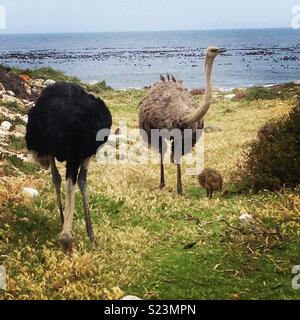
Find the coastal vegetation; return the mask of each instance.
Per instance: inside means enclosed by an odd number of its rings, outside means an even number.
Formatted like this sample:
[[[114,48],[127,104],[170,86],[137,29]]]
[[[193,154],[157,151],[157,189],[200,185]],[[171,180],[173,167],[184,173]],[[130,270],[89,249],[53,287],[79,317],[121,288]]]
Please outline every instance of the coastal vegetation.
[[[212,200],[207,199],[205,190],[199,188],[197,177],[183,175],[185,190],[182,197],[176,194],[176,168],[172,165],[166,166],[167,188],[163,190],[158,189],[159,171],[156,165],[149,164],[141,166],[113,164],[103,170],[103,165],[93,162],[89,178],[90,190],[90,204],[98,244],[97,248],[92,248],[87,238],[80,194],[76,194],[76,214],[74,226],[76,237],[74,254],[70,257],[62,254],[56,239],[60,229],[59,213],[56,207],[55,194],[48,174],[31,161],[23,161],[21,157],[28,156],[21,137],[4,137],[0,144],[0,263],[7,269],[7,291],[0,291],[0,299],[118,299],[127,294],[133,294],[145,299],[299,299],[299,292],[292,288],[292,267],[300,264],[300,221],[299,217],[300,197],[299,180],[289,186],[282,182],[278,188],[266,190],[265,185],[257,188],[252,183],[241,186],[237,179],[243,177],[239,170],[246,167],[255,154],[266,157],[268,163],[272,156],[260,143],[256,132],[269,121],[277,123],[281,133],[290,133],[298,116],[295,108],[300,85],[293,84],[267,88],[235,89],[230,100],[228,94],[220,91],[215,92],[212,106],[205,120],[207,126],[220,129],[205,133],[205,166],[216,169],[222,173],[229,194],[225,196],[216,194]],[[102,90],[83,83],[86,89],[103,98],[113,114],[113,131],[117,129],[121,120],[126,120],[130,128],[137,128],[138,122],[137,104],[146,94],[146,90],[113,90],[104,84]],[[22,125],[29,107],[17,109],[1,103],[1,121],[10,121],[13,125],[11,133],[18,125]],[[28,71],[31,79],[82,82],[51,69]],[[291,149],[296,140],[292,133],[289,140],[277,134],[272,148],[277,150],[285,140]],[[29,200],[21,191],[29,186],[39,190],[39,196]],[[296,166],[289,166],[291,159],[286,158],[281,167],[287,169],[287,176],[297,175]],[[264,185],[265,181],[250,170],[250,177],[259,177],[258,181]],[[251,221],[246,223],[240,218],[245,215],[252,216]],[[18,116],[13,120],[8,116],[17,112]],[[195,96],[199,102],[202,96]]]

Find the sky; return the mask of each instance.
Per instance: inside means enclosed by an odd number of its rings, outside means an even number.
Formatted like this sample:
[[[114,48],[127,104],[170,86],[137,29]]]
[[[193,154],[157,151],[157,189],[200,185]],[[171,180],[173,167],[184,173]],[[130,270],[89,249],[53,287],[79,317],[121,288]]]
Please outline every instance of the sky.
[[[6,29],[0,32],[9,33],[45,33],[68,32],[95,32],[118,31],[139,31],[172,30],[232,29],[241,28],[255,28],[290,27],[292,18],[292,7],[300,4],[300,0],[122,0],[0,0],[0,6],[4,7],[6,12]]]

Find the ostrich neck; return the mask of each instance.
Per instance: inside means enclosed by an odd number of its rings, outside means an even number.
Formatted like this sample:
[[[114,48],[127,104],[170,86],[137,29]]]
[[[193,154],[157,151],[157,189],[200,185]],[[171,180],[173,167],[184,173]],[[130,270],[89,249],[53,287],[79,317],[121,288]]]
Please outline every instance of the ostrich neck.
[[[205,62],[205,67],[206,83],[206,87],[205,98],[204,100],[199,107],[199,108],[194,111],[187,117],[186,122],[191,123],[192,123],[196,122],[200,120],[205,116],[209,109],[211,104],[212,98],[212,72],[214,60],[215,59],[207,56],[206,55]]]
[[[205,99],[204,103],[209,104],[208,108],[210,106],[212,98],[212,72],[214,60],[215,59],[206,57],[205,61],[205,65],[206,83],[206,88]],[[209,110],[206,110],[205,115],[206,113]]]

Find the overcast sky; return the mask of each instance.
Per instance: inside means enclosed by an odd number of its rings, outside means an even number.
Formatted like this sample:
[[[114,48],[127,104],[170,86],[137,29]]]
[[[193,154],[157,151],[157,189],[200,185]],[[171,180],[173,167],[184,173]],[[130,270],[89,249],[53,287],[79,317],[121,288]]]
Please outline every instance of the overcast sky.
[[[78,32],[128,31],[162,30],[211,29],[249,28],[290,27],[292,18],[291,10],[294,5],[300,4],[300,0],[0,0],[0,4],[6,8],[6,32],[11,33]]]

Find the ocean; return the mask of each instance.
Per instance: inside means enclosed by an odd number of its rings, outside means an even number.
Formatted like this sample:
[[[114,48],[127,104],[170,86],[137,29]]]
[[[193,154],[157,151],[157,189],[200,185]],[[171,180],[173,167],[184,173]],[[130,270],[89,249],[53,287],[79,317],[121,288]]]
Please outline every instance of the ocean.
[[[213,78],[214,86],[227,89],[231,88],[282,83],[300,80],[300,30],[286,29],[266,29],[264,30],[229,30],[195,31],[148,32],[112,33],[45,34],[28,34],[10,35],[0,34],[0,64],[22,68],[29,68],[52,67],[63,71],[69,75],[74,75],[85,81],[104,80],[111,86],[118,89],[129,88],[140,88],[151,84],[158,80],[161,73],[169,73],[182,80],[187,87],[192,88],[204,87],[204,74],[203,69],[204,57],[203,53],[205,48],[212,45],[227,49],[225,55],[218,57],[215,64]]]

